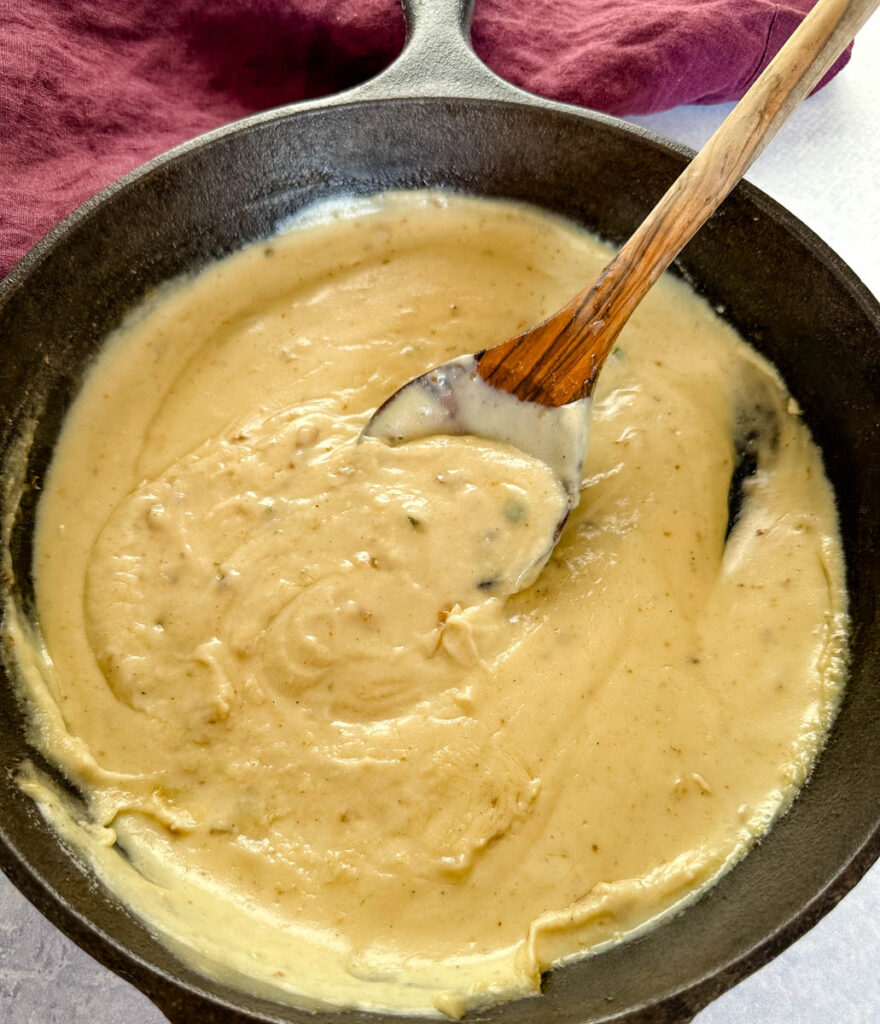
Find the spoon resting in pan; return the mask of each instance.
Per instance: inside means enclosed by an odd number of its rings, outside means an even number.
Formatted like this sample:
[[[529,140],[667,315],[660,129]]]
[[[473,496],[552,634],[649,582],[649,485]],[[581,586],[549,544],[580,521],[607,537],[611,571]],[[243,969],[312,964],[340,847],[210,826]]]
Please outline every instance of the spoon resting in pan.
[[[880,0],[820,0],[790,39],[596,280],[545,321],[515,337],[474,354],[456,358],[408,382],[382,404],[364,428],[362,437],[375,437],[394,445],[434,434],[474,435],[510,444],[550,465],[565,489],[568,504],[543,557],[523,579],[533,579],[550,556],[570,510],[577,504],[589,433],[591,396],[604,361],[633,311],[670,263],[722,202],[791,113],[814,88],[878,5]]]

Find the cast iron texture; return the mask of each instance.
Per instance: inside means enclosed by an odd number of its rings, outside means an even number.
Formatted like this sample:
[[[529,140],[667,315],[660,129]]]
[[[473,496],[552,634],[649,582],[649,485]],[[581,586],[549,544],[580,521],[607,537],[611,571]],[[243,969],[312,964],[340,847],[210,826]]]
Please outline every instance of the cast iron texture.
[[[612,241],[622,242],[684,166],[685,152],[611,119],[533,99],[485,78],[468,92],[467,56],[452,54],[445,98],[400,95],[425,52],[412,44],[416,59],[383,98],[381,80],[360,94],[262,116],[199,139],[148,165],[88,203],[35,248],[0,287],[0,401],[3,409],[0,448],[7,479],[24,482],[12,536],[15,585],[25,606],[31,602],[30,545],[35,503],[60,425],[94,354],[128,311],[160,284],[273,232],[278,222],[316,199],[396,188],[436,187],[527,201],[580,222]],[[605,1021],[681,1024],[728,987],[778,953],[834,905],[880,853],[880,637],[876,617],[880,538],[880,308],[849,270],[801,224],[753,187],[740,186],[681,256],[678,269],[781,369],[822,449],[841,512],[854,626],[851,676],[843,705],[815,774],[790,811],[757,849],[686,912],[635,942],[549,973],[543,996],[468,1014],[473,1024],[576,1024]],[[197,975],[161,946],[63,846],[13,780],[17,764],[34,755],[26,739],[24,715],[5,676],[0,687],[0,866],[42,912],[91,954],[146,993],[177,1024],[316,1020],[314,1015],[240,993]],[[36,410],[39,421],[25,468],[7,460],[21,421]],[[377,1024],[377,1015],[330,1010],[316,1019],[322,1024]],[[418,77],[412,93],[430,91]]]

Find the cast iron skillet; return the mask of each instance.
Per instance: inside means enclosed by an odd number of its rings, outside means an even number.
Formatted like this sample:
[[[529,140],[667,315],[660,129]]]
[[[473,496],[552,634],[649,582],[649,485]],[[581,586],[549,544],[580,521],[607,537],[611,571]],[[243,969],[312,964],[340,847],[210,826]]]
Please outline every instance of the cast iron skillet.
[[[27,609],[31,603],[30,540],[38,490],[63,418],[96,351],[125,314],[157,284],[271,234],[279,221],[310,202],[341,193],[368,193],[387,188],[439,187],[528,201],[587,225],[612,241],[623,242],[686,162],[686,151],[609,117],[537,99],[501,82],[476,59],[467,42],[470,0],[409,0],[407,48],[389,71],[346,95],[262,114],[201,137],[151,162],[89,201],[31,251],[0,286],[0,402],[3,408],[0,444],[6,482],[13,519],[10,542],[15,580],[3,579]],[[740,185],[680,257],[677,268],[780,368],[821,447],[840,505],[854,628],[850,682],[835,726],[813,777],[790,811],[758,848],[687,912],[639,939],[602,955],[549,972],[543,995],[467,1015],[471,1022],[515,1024],[594,1022],[683,1022],[805,932],[851,888],[880,853],[880,636],[876,616],[880,537],[880,308],[848,268],[795,218],[751,186]],[[252,997],[208,980],[179,963],[70,855],[14,782],[15,766],[35,753],[27,745],[23,716],[5,676],[0,681],[0,866],[42,912],[88,952],[146,993],[175,1023],[314,1021],[314,1015]],[[38,421],[25,468],[8,461],[20,425],[35,413]],[[375,1014],[327,1011],[319,1024],[377,1024]]]

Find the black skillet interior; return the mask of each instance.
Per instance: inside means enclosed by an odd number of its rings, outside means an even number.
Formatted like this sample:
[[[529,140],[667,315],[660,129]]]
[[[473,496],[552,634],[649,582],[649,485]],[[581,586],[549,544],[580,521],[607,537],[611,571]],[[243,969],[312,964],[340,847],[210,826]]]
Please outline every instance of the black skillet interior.
[[[93,355],[127,311],[159,284],[273,232],[278,222],[306,204],[333,195],[396,188],[436,187],[527,201],[571,218],[613,241],[623,241],[685,164],[680,151],[607,119],[537,101],[411,98],[344,103],[272,116],[190,146],[90,203],[11,274],[0,294],[3,461],[24,418],[39,413],[25,468],[6,462],[6,478],[23,481],[11,542],[16,590],[25,606],[30,602],[30,541],[36,499],[60,424]],[[809,927],[852,886],[880,851],[880,642],[876,620],[880,470],[880,310],[858,281],[810,232],[759,192],[741,185],[677,261],[681,272],[780,368],[822,449],[840,504],[854,627],[851,681],[826,751],[804,793],[762,844],[701,900],[672,921],[623,947],[549,973],[542,1000],[523,1000],[467,1015],[474,1022],[686,1021],[713,997],[771,957]],[[97,958],[145,991],[175,1022],[306,1021],[315,1017],[212,983],[181,964],[73,859],[14,783],[15,766],[31,756],[21,710],[5,677],[0,688],[0,865],[42,912]],[[329,1012],[319,1018],[329,1024],[376,1024],[374,1014]]]

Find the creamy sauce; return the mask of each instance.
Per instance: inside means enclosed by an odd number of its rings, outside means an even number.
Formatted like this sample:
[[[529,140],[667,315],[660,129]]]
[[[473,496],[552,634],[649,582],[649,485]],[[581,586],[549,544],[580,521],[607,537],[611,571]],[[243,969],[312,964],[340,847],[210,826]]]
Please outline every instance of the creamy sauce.
[[[715,879],[762,834],[804,781],[829,724],[841,682],[846,622],[842,562],[833,501],[816,449],[776,374],[678,280],[662,280],[628,324],[599,381],[581,498],[546,569],[529,589],[514,593],[568,501],[556,473],[518,450],[473,438],[429,438],[396,448],[357,437],[376,405],[418,372],[516,333],[555,310],[607,261],[608,249],[568,224],[512,204],[415,193],[353,204],[249,249],[158,295],[108,345],[70,414],[41,501],[35,556],[41,647],[20,618],[13,634],[40,744],[85,794],[77,807],[31,768],[22,781],[62,832],[172,948],[210,974],[281,999],[460,1015],[468,1006],[537,991],[547,966],[629,936]]]

